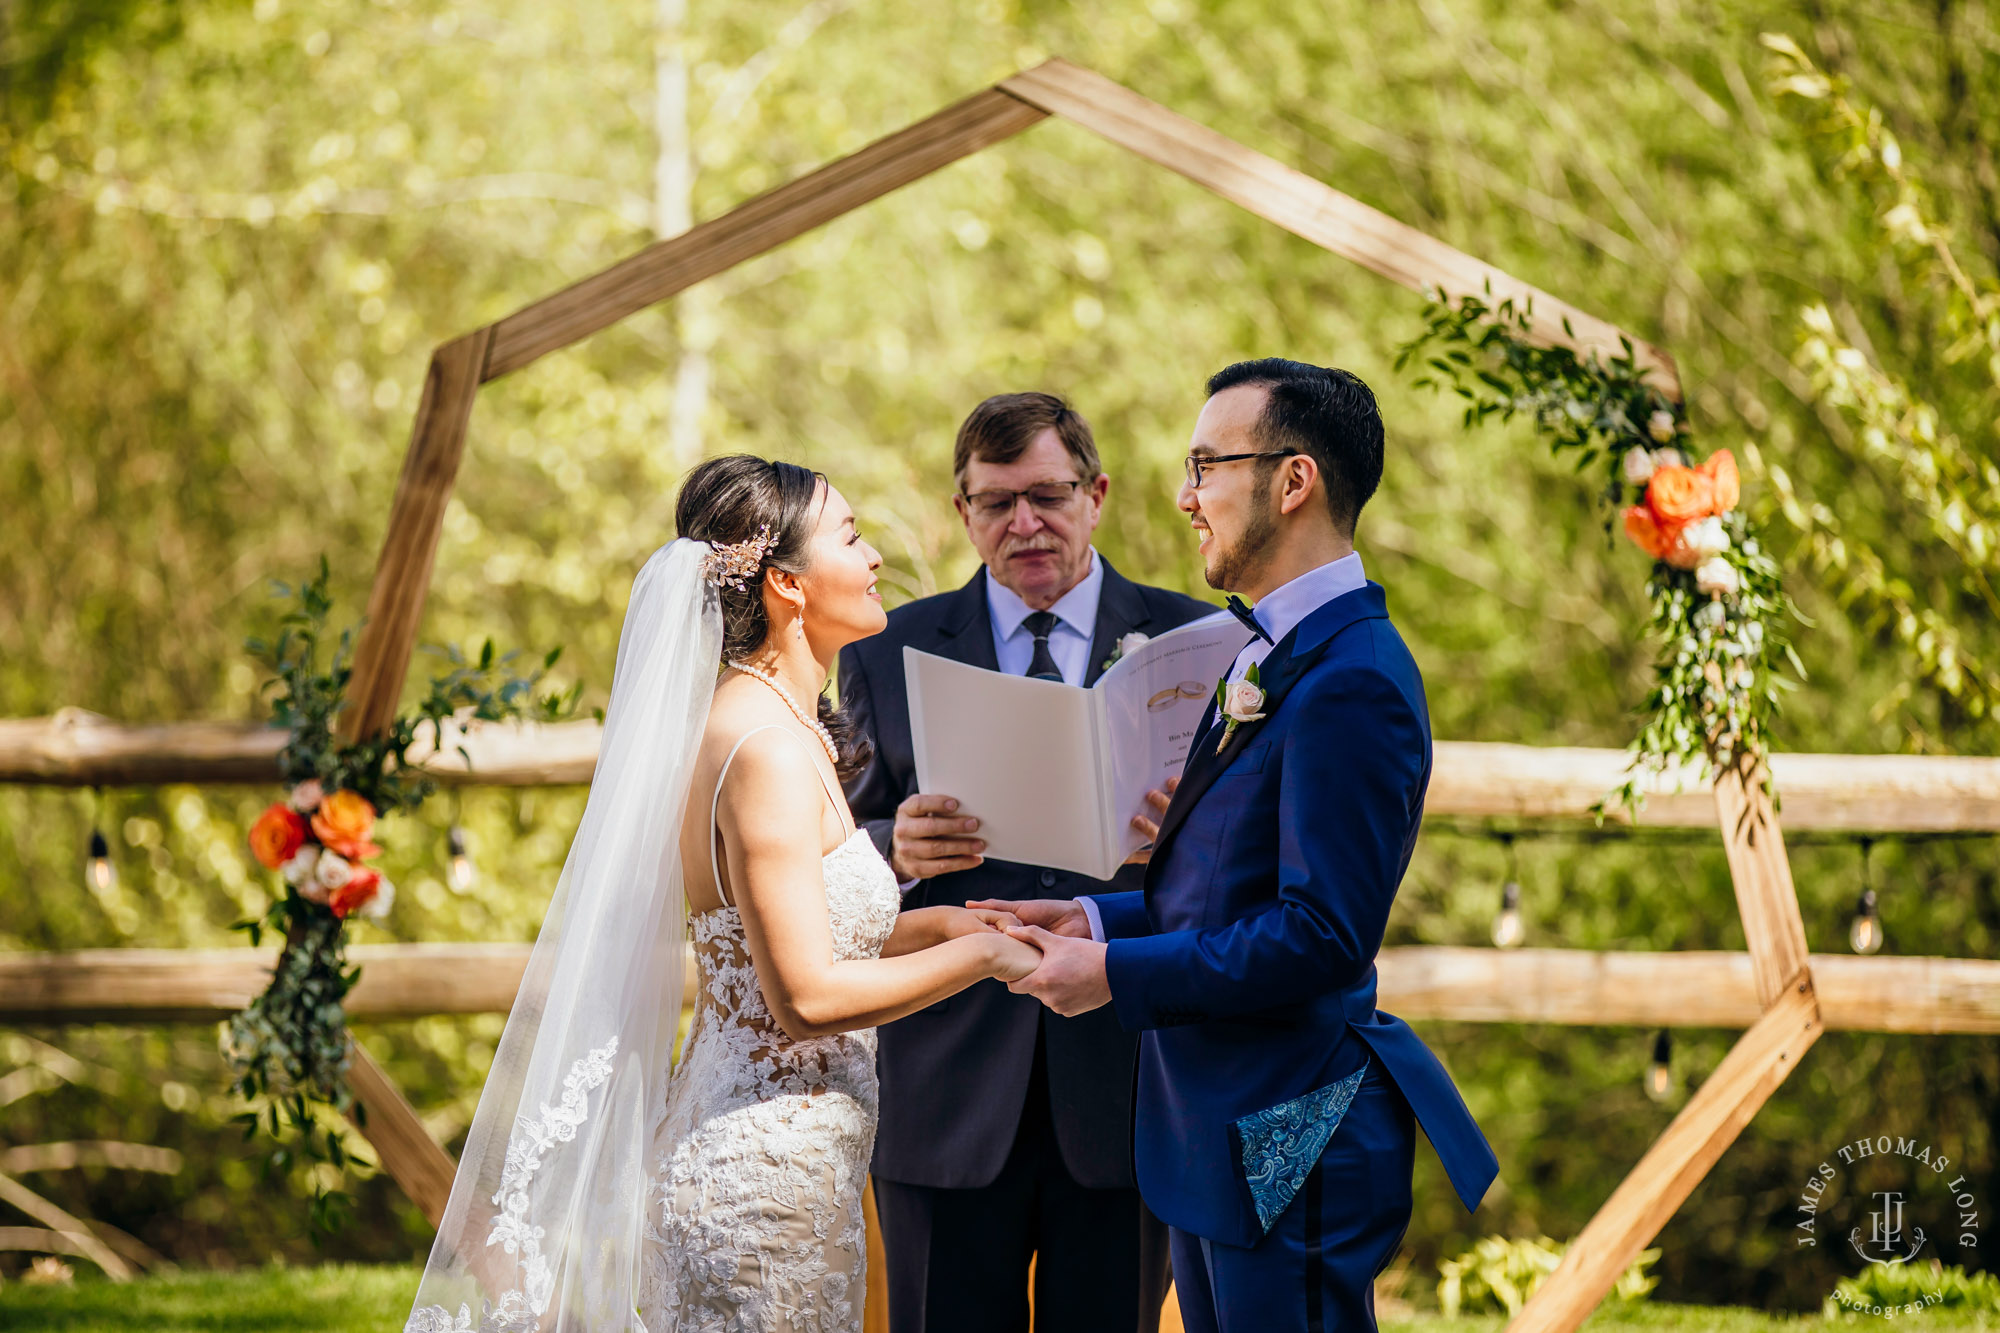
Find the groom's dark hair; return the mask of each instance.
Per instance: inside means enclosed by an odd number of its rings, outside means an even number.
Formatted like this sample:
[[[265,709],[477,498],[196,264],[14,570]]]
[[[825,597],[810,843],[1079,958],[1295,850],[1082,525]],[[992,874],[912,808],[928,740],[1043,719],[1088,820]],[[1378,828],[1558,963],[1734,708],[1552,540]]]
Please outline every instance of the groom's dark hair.
[[[1373,393],[1361,379],[1347,371],[1279,358],[1265,358],[1234,363],[1210,377],[1205,388],[1209,397],[1239,385],[1264,385],[1268,398],[1254,432],[1258,443],[1267,449],[1291,449],[1309,455],[1318,465],[1328,506],[1337,528],[1351,539],[1360,511],[1379,486],[1384,460],[1384,429]]]

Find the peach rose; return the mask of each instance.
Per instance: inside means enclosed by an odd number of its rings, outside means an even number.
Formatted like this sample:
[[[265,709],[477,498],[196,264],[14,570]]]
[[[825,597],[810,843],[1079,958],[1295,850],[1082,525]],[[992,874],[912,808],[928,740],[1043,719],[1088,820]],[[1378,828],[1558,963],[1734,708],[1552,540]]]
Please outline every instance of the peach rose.
[[[383,881],[379,871],[368,867],[356,867],[352,875],[342,884],[331,891],[326,904],[336,917],[344,919],[357,910],[365,907],[376,895]]]
[[[1709,475],[1691,468],[1676,466],[1665,466],[1657,469],[1648,483],[1645,499],[1654,516],[1662,525],[1677,527],[1706,516],[1713,512],[1714,488]]]
[[[1717,514],[1727,513],[1737,507],[1740,497],[1740,483],[1737,467],[1729,450],[1723,449],[1713,454],[1695,470],[1709,479],[1713,494],[1711,512]]]
[[[298,814],[282,803],[273,803],[256,820],[249,832],[248,841],[255,858],[268,869],[279,869],[297,853],[306,840],[307,832],[305,824]]]
[[[379,854],[381,849],[368,841],[377,815],[367,800],[351,790],[341,790],[325,796],[311,820],[312,830],[324,844],[352,860]]]
[[[1680,529],[1662,527],[1651,509],[1644,505],[1635,505],[1625,510],[1623,517],[1626,534],[1653,559],[1663,559],[1673,547]]]

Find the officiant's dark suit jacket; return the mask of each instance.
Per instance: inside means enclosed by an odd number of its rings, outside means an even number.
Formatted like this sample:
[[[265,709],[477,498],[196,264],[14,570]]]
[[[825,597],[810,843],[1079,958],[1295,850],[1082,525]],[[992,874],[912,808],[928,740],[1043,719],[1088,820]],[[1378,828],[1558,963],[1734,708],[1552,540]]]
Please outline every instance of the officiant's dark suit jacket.
[[[873,1172],[886,1180],[935,1188],[968,1189],[992,1184],[1005,1163],[1022,1115],[1038,1033],[1043,1028],[1053,1123],[1063,1162],[1077,1184],[1094,1189],[1133,1188],[1131,1110],[1136,1037],[1124,1031],[1111,1007],[1065,1020],[1029,996],[1012,994],[997,980],[988,980],[880,1029],[878,1067],[882,1098]],[[891,611],[885,632],[842,650],[838,679],[840,700],[875,743],[875,760],[846,789],[852,810],[887,858],[896,807],[917,789],[902,653],[904,646],[997,671],[984,567],[961,589],[919,600]],[[1143,868],[1126,867],[1109,883],[1062,871],[990,859],[975,868],[920,881],[905,895],[904,908],[964,904],[970,900],[1060,898],[1140,887]],[[1122,636],[1136,631],[1155,636],[1217,609],[1183,594],[1132,583],[1106,563],[1085,683],[1094,682]]]

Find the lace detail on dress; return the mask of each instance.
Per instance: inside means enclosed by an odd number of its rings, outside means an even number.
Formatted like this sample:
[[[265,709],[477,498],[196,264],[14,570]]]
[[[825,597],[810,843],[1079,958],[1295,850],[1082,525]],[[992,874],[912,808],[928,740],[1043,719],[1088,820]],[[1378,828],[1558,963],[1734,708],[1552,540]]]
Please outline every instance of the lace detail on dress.
[[[588,1115],[587,1097],[609,1079],[619,1040],[615,1034],[604,1044],[576,1060],[565,1077],[562,1101],[554,1107],[543,1104],[540,1120],[521,1118],[509,1140],[500,1187],[492,1199],[500,1208],[486,1243],[520,1258],[524,1285],[505,1292],[497,1303],[487,1303],[477,1328],[482,1333],[531,1333],[549,1306],[555,1274],[540,1247],[545,1228],[529,1224],[530,1186],[548,1148],[556,1143],[573,1141]],[[470,1306],[462,1303],[455,1319],[441,1306],[426,1306],[413,1311],[404,1333],[472,1333]]]
[[[873,1028],[795,1041],[784,1035],[765,1002],[734,906],[691,917],[700,984],[696,1012],[671,1084],[658,1140],[649,1237],[654,1246],[639,1304],[645,1327],[655,1333],[857,1333],[864,1308],[865,1241],[861,1200],[877,1122],[876,1039]],[[901,900],[893,874],[860,830],[821,861],[836,959],[875,958],[894,927]]]

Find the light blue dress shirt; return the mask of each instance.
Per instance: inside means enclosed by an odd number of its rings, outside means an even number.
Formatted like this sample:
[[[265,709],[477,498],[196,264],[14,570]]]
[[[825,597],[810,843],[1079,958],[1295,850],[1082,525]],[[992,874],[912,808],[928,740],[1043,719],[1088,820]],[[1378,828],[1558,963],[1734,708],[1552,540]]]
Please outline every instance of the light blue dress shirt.
[[[1083,578],[1048,609],[1059,618],[1048,639],[1051,654],[1066,684],[1084,686],[1103,582],[1104,567],[1093,547],[1090,553],[1090,566]],[[1034,635],[1023,624],[1031,609],[1016,593],[1000,584],[989,569],[986,580],[987,600],[998,669],[1005,674],[1026,675],[1033,656]]]

